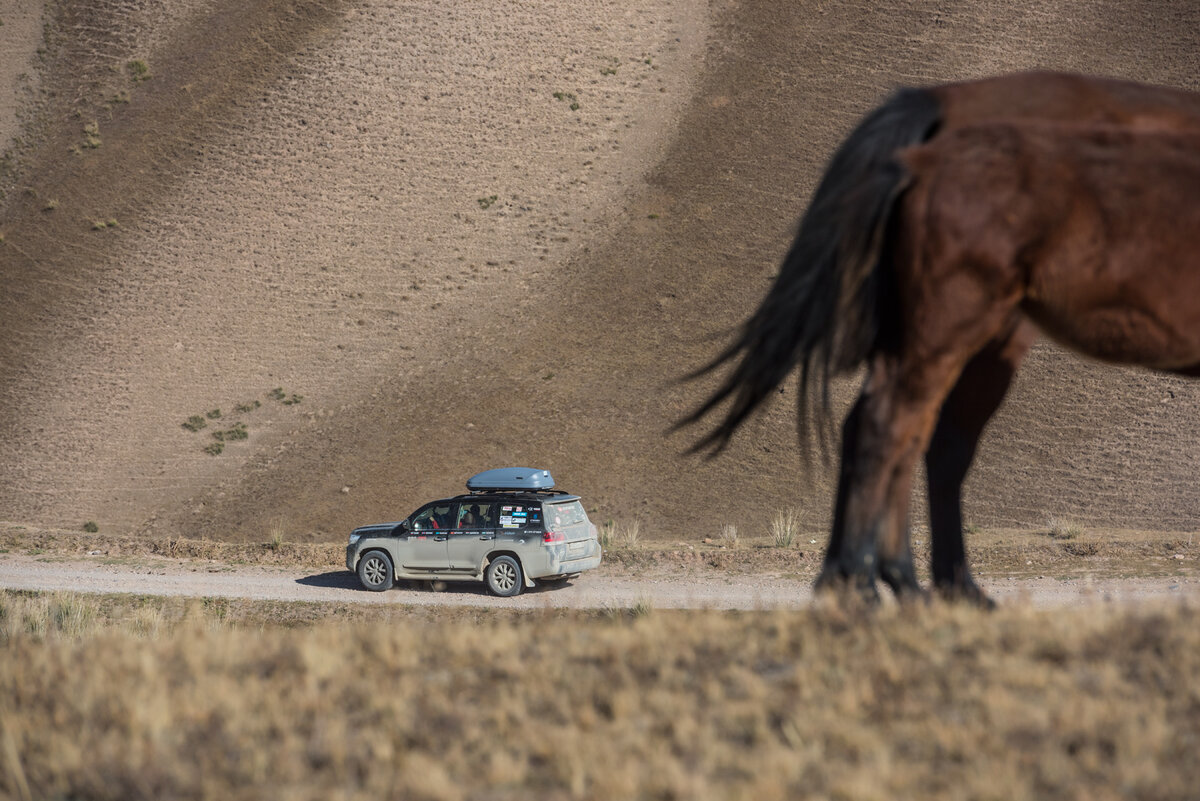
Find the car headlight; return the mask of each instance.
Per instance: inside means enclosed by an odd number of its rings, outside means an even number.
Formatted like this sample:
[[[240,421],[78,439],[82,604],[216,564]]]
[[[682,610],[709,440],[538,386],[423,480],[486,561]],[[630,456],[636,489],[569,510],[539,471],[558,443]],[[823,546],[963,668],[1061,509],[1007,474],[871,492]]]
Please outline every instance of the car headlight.
[[[361,536],[361,534],[357,533],[351,533],[349,536],[349,544],[353,545],[357,543]]]

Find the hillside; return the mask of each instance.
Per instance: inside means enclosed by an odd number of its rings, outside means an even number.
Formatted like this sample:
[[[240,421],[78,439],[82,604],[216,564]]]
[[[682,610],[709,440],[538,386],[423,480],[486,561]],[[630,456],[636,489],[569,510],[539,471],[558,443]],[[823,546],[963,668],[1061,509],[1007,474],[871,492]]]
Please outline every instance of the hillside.
[[[19,135],[3,174],[0,375],[0,519],[73,527],[93,519],[106,531],[261,541],[272,528],[297,541],[340,538],[352,524],[401,516],[427,497],[457,491],[470,473],[499,464],[542,464],[588,501],[594,519],[641,520],[647,536],[705,537],[724,521],[757,532],[776,509],[798,504],[816,532],[829,514],[830,476],[800,469],[791,388],[715,462],[681,456],[687,436],[663,439],[666,426],[703,397],[706,386],[674,380],[705,361],[763,294],[825,160],[856,119],[893,88],[1040,67],[1109,74],[1200,90],[1200,9],[1187,2],[936,3],[913,0],[855,4],[663,0],[607,3],[253,2],[121,3],[117,11],[77,0],[47,5],[43,41],[2,49],[6,71],[25,78],[1,83],[23,126],[0,114],[5,142]],[[1200,452],[1200,384],[1086,363],[1040,343],[987,437],[968,487],[968,519],[984,526],[1037,527],[1054,515],[1093,525],[1180,530],[1200,528],[1194,454]],[[44,26],[3,20],[2,37]]]

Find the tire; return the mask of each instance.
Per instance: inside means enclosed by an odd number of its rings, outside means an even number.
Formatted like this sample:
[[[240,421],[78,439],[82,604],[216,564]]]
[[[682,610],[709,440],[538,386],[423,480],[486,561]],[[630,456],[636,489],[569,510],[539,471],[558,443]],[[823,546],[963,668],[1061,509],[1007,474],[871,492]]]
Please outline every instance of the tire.
[[[495,595],[503,597],[510,597],[518,595],[522,591],[524,583],[522,571],[520,564],[513,556],[502,555],[495,558],[489,563],[484,576],[487,588]]]
[[[368,552],[359,561],[357,572],[360,581],[364,588],[378,593],[390,589],[394,583],[394,571],[391,559],[385,552],[376,550]]]

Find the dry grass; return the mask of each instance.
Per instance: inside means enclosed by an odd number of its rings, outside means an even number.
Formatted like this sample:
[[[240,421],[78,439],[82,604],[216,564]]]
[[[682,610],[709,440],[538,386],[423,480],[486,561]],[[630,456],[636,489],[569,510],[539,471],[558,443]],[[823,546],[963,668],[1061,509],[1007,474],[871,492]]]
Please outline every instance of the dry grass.
[[[1076,522],[1069,519],[1055,517],[1051,517],[1047,523],[1051,536],[1060,539],[1075,539],[1084,533],[1083,527]]]
[[[4,594],[6,615],[40,614],[41,604],[94,606],[85,629],[58,628],[50,611],[44,632],[15,631],[0,649],[0,794],[18,796],[25,781],[32,797],[123,798],[346,798],[481,799],[778,798],[1181,799],[1193,797],[1200,775],[1195,753],[1200,739],[1200,629],[1195,612],[1186,608],[1042,613],[1014,608],[991,614],[939,606],[858,616],[835,609],[745,614],[653,611],[622,615],[543,613],[466,618],[408,617],[402,608],[371,611],[372,619],[321,624],[292,628],[234,623],[218,609],[193,602],[181,619],[164,609],[158,638],[129,630],[129,613],[148,606],[137,598],[111,608],[74,597]]]
[[[613,538],[614,545],[625,548],[630,549],[636,548],[640,543],[642,538],[640,520],[636,519],[621,525],[616,528]]]
[[[775,512],[770,525],[771,540],[775,547],[782,548],[791,548],[799,533],[800,514],[794,507]]]

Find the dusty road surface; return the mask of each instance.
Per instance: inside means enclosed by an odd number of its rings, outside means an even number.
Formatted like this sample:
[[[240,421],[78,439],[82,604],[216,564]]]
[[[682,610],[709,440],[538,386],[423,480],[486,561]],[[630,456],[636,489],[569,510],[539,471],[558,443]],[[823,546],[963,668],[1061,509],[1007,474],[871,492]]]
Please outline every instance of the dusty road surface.
[[[262,600],[379,603],[413,605],[476,606],[519,608],[559,607],[581,609],[623,608],[643,604],[658,608],[758,609],[807,606],[812,600],[810,581],[776,576],[707,571],[685,575],[634,576],[614,568],[603,568],[559,587],[538,587],[512,599],[491,597],[480,584],[452,584],[444,591],[431,591],[427,586],[406,583],[382,594],[363,590],[349,571],[331,566],[318,569],[278,568],[258,566],[234,567],[221,564],[142,559],[133,564],[112,564],[101,560],[7,554],[0,558],[0,588],[27,590],[146,594],[168,596],[237,598]],[[1200,603],[1200,577],[1084,578],[1045,578],[980,580],[984,587],[1002,604],[1027,603],[1040,607],[1063,607],[1099,603],[1135,603],[1178,599]]]

